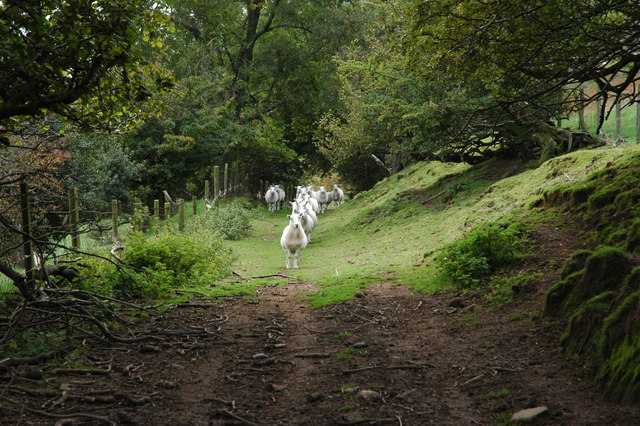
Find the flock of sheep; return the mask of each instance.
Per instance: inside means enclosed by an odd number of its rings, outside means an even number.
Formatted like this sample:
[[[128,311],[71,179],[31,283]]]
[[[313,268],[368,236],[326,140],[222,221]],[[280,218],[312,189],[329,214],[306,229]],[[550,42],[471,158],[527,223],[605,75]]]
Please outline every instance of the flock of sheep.
[[[344,191],[335,183],[332,191],[328,192],[324,186],[320,186],[319,191],[314,191],[313,186],[304,187],[300,186],[296,187],[296,195],[295,200],[290,202],[292,207],[292,214],[288,215],[289,224],[284,228],[280,242],[282,247],[286,254],[286,269],[293,268],[298,269],[298,258],[300,253],[312,239],[312,231],[318,223],[317,215],[325,212],[327,207],[332,201],[337,209],[344,198]],[[286,196],[285,191],[277,185],[269,187],[265,195],[265,200],[269,207],[269,211],[281,210]]]

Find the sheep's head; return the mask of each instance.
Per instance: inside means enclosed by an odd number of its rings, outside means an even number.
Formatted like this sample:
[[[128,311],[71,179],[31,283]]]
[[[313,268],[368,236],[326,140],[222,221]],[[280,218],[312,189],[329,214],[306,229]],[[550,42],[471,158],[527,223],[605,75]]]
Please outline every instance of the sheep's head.
[[[297,229],[298,228],[300,228],[301,224],[301,220],[302,214],[298,213],[298,214],[287,215],[290,220],[290,225]]]

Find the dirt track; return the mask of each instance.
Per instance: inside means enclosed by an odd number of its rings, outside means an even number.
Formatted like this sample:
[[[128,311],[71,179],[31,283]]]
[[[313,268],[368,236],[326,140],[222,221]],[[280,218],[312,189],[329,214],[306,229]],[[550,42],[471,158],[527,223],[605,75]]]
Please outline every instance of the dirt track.
[[[295,283],[284,287],[265,287],[255,301],[233,300],[212,309],[183,308],[177,315],[184,321],[221,323],[220,337],[213,340],[207,349],[187,351],[184,355],[171,349],[149,354],[116,354],[116,366],[135,365],[135,373],[118,374],[119,386],[152,398],[148,404],[119,408],[120,420],[143,424],[352,424],[454,425],[497,424],[507,421],[514,411],[543,405],[548,407],[539,424],[593,425],[638,424],[633,407],[610,404],[588,389],[588,383],[572,374],[557,347],[557,329],[531,318],[530,313],[540,311],[540,294],[532,294],[522,303],[495,312],[481,307],[480,300],[455,298],[450,295],[416,295],[404,288],[381,283],[372,287],[355,300],[313,311],[299,301],[299,295],[312,289],[309,283]]]
[[[40,382],[30,381],[28,371],[18,369],[8,385],[5,381],[1,397],[20,403],[22,411],[0,409],[0,424],[54,424],[56,419],[33,413],[34,409],[58,414],[61,419],[80,413],[87,416],[73,417],[96,425],[91,416],[100,416],[120,424],[160,425],[305,424],[488,425],[505,424],[514,412],[545,405],[548,409],[535,424],[556,425],[640,425],[639,407],[609,403],[591,389],[589,379],[581,378],[577,366],[565,360],[558,342],[564,325],[549,323],[541,316],[545,289],[557,279],[557,269],[549,260],[565,258],[581,243],[575,230],[550,226],[537,230],[536,238],[546,250],[538,250],[528,266],[539,265],[543,275],[520,294],[516,302],[489,309],[482,294],[419,294],[384,281],[373,285],[351,301],[311,310],[301,297],[317,290],[313,283],[290,280],[287,285],[261,287],[252,298],[225,298],[222,304],[200,299],[189,307],[178,307],[143,319],[135,331],[166,336],[162,340],[135,344],[97,345],[87,340],[89,358],[97,369],[109,370],[109,374],[82,376],[64,374],[46,379],[46,391]]]

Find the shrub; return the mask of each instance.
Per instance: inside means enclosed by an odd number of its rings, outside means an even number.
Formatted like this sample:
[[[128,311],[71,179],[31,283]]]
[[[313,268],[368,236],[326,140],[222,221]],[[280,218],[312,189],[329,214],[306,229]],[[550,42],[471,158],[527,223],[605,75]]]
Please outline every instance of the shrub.
[[[208,211],[203,215],[197,216],[191,222],[192,232],[199,232],[203,230],[206,232],[219,232],[226,240],[241,240],[252,233],[251,220],[256,217],[257,213],[245,207],[240,202],[234,202],[226,206],[222,206]]]
[[[460,287],[472,287],[478,285],[486,278],[502,267],[515,264],[524,258],[527,246],[527,239],[525,229],[522,224],[511,225],[485,224],[473,230],[465,237],[453,243],[442,248],[436,258],[436,262],[443,276]]]
[[[98,259],[86,262],[87,265],[82,273],[85,278],[81,285],[94,291],[99,291],[119,297],[148,299],[163,296],[172,288],[203,286],[229,274],[233,257],[229,249],[223,246],[221,238],[212,232],[198,232],[183,234],[168,232],[162,233],[155,237],[150,237],[140,232],[132,232],[125,240],[125,249],[121,258],[132,268],[119,269]]]

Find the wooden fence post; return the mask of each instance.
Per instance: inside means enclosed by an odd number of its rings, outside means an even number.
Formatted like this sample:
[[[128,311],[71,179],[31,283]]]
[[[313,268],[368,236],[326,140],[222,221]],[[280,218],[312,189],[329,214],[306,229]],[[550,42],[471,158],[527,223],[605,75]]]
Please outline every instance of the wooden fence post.
[[[209,200],[210,196],[210,182],[208,179],[204,181],[204,198],[205,200]]]
[[[159,199],[155,199],[154,202],[154,217],[156,222],[156,226],[159,223],[160,219],[160,201]]]
[[[133,215],[132,226],[134,231],[140,231],[140,233],[143,229],[143,221],[141,220],[142,208],[142,203],[140,202],[136,202],[134,203],[133,204]]]
[[[214,203],[220,196],[220,173],[219,166],[214,166],[213,179],[214,177]]]
[[[70,220],[71,226],[71,244],[72,248],[76,249],[80,249],[79,226],[79,193],[77,188],[71,190]]]
[[[239,185],[238,178],[238,162],[239,161],[235,160],[231,163],[231,183],[232,193],[237,193],[238,189],[238,183]]]
[[[170,203],[170,212],[172,216],[174,213],[174,207],[175,203],[170,196],[168,192],[169,191],[163,190],[165,201]]]
[[[225,163],[224,167],[223,184],[224,187],[223,192],[223,197],[227,198],[226,197],[226,195],[229,189],[229,164]]]
[[[197,199],[195,195],[193,196],[192,197],[192,208],[193,216],[196,216],[197,214]]]
[[[114,199],[111,203],[112,217],[112,240],[113,244],[117,244],[118,240],[118,201]]]
[[[615,105],[615,131],[616,139],[620,139],[621,137],[621,108],[620,101],[618,100]]]
[[[184,204],[184,200],[182,199],[178,199],[178,229],[180,233],[184,232],[185,218]]]
[[[636,142],[640,142],[640,94],[637,99],[636,119]]]
[[[164,210],[165,220],[167,224],[170,222],[171,218],[171,205],[170,203],[165,201],[164,206]]]
[[[23,256],[23,265],[25,270],[26,282],[29,291],[33,291],[35,288],[34,269],[34,251],[32,237],[32,220],[30,204],[29,189],[26,181],[23,177],[19,184],[21,196],[22,230]]]
[[[579,117],[579,129],[586,132],[587,128],[585,119],[584,114],[585,103],[584,94],[584,90],[581,88],[579,91],[579,111],[578,109]]]

